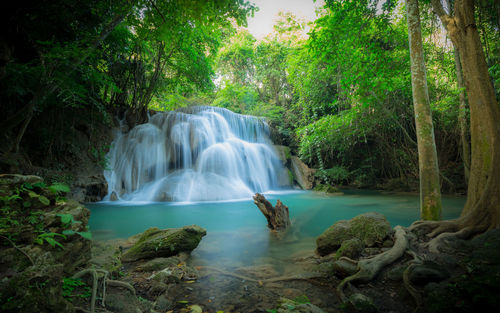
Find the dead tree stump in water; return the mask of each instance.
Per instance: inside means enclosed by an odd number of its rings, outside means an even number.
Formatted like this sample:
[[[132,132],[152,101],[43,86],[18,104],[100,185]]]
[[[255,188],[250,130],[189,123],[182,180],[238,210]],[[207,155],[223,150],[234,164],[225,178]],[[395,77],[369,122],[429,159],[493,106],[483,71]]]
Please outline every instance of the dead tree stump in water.
[[[288,207],[283,204],[279,199],[275,207],[272,206],[272,205],[262,194],[256,193],[253,197],[255,203],[259,209],[265,216],[268,222],[268,228],[275,232],[281,233],[285,231],[291,224],[289,216],[289,212]]]

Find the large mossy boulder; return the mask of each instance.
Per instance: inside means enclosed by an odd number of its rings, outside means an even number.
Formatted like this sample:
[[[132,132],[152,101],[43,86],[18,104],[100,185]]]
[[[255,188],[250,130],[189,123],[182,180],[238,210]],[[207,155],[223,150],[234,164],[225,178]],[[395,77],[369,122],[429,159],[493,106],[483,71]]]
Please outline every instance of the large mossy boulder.
[[[132,247],[123,254],[122,261],[130,262],[142,259],[149,259],[161,257],[168,257],[176,255],[182,252],[190,252],[196,248],[201,240],[206,234],[206,230],[203,228],[195,225],[174,229],[168,229],[150,228],[143,233]]]
[[[359,215],[350,220],[341,220],[332,225],[319,236],[316,241],[317,245],[317,252],[322,256],[327,255],[339,249],[344,241],[350,240],[356,238],[360,240],[365,246],[370,247],[377,243],[382,243],[391,231],[390,223],[386,220],[385,216],[379,213],[373,212],[363,214]]]

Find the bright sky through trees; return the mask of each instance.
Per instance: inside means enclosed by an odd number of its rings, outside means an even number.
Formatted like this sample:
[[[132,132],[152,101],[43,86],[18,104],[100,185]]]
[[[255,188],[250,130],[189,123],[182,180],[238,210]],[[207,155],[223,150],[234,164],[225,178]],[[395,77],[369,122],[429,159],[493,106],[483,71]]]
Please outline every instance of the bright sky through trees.
[[[324,5],[324,0],[319,0],[315,1],[311,0],[252,0],[251,2],[255,3],[258,8],[259,6],[259,11],[255,13],[254,17],[248,19],[248,29],[256,39],[261,39],[273,31],[273,25],[274,25],[279,11],[291,12],[298,17],[304,18],[307,22],[316,20],[315,9]]]

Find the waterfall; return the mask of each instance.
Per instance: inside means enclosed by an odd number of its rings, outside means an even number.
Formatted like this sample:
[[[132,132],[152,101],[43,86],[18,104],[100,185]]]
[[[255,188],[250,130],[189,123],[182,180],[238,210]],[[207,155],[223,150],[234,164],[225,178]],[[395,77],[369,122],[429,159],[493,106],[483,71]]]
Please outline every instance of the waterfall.
[[[259,118],[237,114],[223,108],[200,106],[185,108],[173,112],[159,113],[151,116],[148,123],[136,126],[126,134],[118,133],[108,154],[108,169],[104,173],[108,186],[107,200],[116,199],[135,201],[209,201],[248,198],[257,192],[264,192],[279,188],[283,180],[278,177],[283,171],[283,167],[270,142],[268,125]]]

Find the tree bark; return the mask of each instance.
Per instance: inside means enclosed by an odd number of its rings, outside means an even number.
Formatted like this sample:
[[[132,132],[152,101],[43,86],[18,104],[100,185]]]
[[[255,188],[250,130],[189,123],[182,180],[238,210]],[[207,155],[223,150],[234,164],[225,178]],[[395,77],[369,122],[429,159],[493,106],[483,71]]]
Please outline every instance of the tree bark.
[[[289,227],[291,223],[289,217],[289,212],[288,207],[283,204],[279,199],[275,207],[272,206],[272,205],[262,194],[256,193],[253,197],[255,203],[259,209],[265,216],[268,222],[268,228],[276,232],[283,232]]]
[[[418,0],[406,0],[406,4],[408,27],[411,67],[412,88],[415,116],[419,161],[420,197],[420,217],[424,220],[440,220],[442,209],[438,165],[433,126],[427,85],[425,63],[422,45]]]
[[[459,125],[461,142],[462,150],[462,159],[464,167],[464,174],[466,183],[467,185],[469,180],[470,174],[470,143],[468,135],[468,123],[466,110],[467,108],[467,104],[463,74],[462,67],[460,61],[460,55],[454,43],[453,44],[453,51],[454,55],[457,80],[458,87],[460,91],[459,94],[459,108],[458,121]],[[445,3],[451,15],[452,8],[449,0],[444,0],[444,4]]]
[[[471,160],[470,143],[468,137],[468,127],[467,116],[466,112],[467,106],[465,90],[465,85],[464,85],[462,69],[460,61],[460,55],[457,49],[454,46],[454,53],[456,69],[458,88],[460,89],[459,98],[459,110],[458,119],[460,131],[460,135],[462,148],[462,158],[464,166],[464,173],[467,185],[470,177],[470,164]]]
[[[494,88],[490,79],[486,62],[474,16],[474,0],[456,0],[455,5],[455,11],[453,15],[447,14],[439,0],[431,0],[433,8],[445,27],[449,36],[458,50],[468,97],[470,110],[471,152],[471,165],[467,201],[461,215],[458,227],[463,228],[469,226],[473,226],[484,231],[488,229],[500,227],[500,110],[495,95]]]

